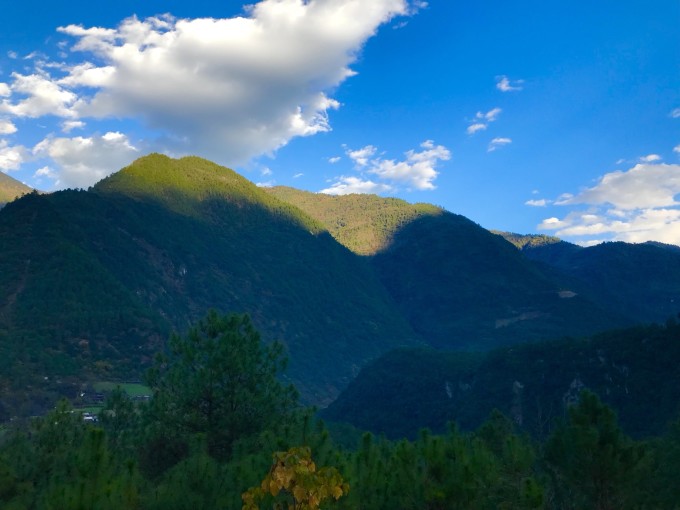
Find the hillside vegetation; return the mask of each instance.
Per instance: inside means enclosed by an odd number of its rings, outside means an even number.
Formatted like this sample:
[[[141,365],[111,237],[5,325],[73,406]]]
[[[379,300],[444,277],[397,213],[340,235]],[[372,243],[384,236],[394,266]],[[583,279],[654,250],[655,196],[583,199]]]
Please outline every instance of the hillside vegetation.
[[[303,191],[288,187],[279,186],[264,189],[274,196],[299,208],[321,223],[337,241],[359,255],[373,255],[384,250],[390,245],[398,231],[416,219],[426,216],[436,216],[443,213],[442,209],[432,205],[423,203],[413,204],[394,198],[385,198],[367,194],[353,194],[341,196],[334,196]]]
[[[513,346],[485,353],[444,353],[431,350],[411,349],[391,352],[367,366],[332,405],[321,413],[326,420],[349,422],[357,428],[385,434],[390,438],[414,437],[423,426],[441,432],[451,420],[467,430],[478,428],[494,408],[511,418],[518,428],[540,438],[547,436],[585,388],[594,392],[615,409],[624,431],[639,438],[662,433],[670,421],[680,416],[680,325],[671,320],[666,326],[651,326],[612,331],[584,339],[571,339]]]

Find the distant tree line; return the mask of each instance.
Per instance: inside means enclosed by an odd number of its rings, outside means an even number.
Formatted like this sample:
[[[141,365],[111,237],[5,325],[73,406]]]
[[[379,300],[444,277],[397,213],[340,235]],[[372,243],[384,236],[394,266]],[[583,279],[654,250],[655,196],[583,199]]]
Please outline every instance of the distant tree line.
[[[276,379],[285,362],[280,344],[264,344],[247,316],[210,313],[184,336],[172,335],[167,352],[158,356],[146,380],[155,392],[149,403],[133,402],[121,390],[112,392],[97,424],[89,424],[63,400],[48,415],[0,430],[0,507],[4,509],[101,509],[254,509],[259,508],[332,509],[674,509],[680,500],[677,475],[680,471],[680,421],[670,426],[665,436],[635,441],[620,430],[615,414],[592,393],[584,391],[564,420],[543,443],[517,433],[512,422],[498,411],[474,432],[464,433],[452,424],[446,433],[435,435],[424,429],[415,440],[392,441],[366,433],[357,435],[354,447],[340,446],[311,410],[300,407],[294,389]]]

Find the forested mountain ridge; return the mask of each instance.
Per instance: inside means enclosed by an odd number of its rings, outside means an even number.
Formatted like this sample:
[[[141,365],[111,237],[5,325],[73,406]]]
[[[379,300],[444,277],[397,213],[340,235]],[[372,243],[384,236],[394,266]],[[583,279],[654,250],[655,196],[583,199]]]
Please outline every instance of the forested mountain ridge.
[[[280,340],[287,346],[290,364],[287,376],[297,384],[306,402],[329,404],[367,362],[396,347],[429,346],[444,349],[484,350],[518,342],[543,340],[568,335],[581,335],[647,320],[649,310],[627,296],[617,303],[559,267],[538,260],[466,218],[433,206],[374,196],[331,197],[286,188],[262,189],[230,170],[194,156],[175,160],[155,153],[142,158],[86,191],[67,190],[46,195],[32,193],[7,205],[0,213],[0,387],[5,413],[33,414],[50,405],[58,395],[75,395],[84,381],[140,377],[155,352],[161,350],[172,330],[182,331],[211,307],[224,312],[249,313],[266,340]],[[650,253],[664,253],[669,280],[657,287],[658,270],[648,284],[634,274],[640,293],[668,300],[680,252],[649,244]],[[620,279],[635,267],[602,272]],[[561,241],[534,248],[561,247]],[[592,253],[576,246],[577,253]]]
[[[322,411],[323,419],[348,422],[361,429],[384,434],[391,438],[414,437],[423,426],[439,432],[445,430],[447,422],[453,421],[466,430],[473,430],[481,425],[493,409],[497,409],[513,420],[517,427],[541,439],[546,437],[566,414],[568,406],[576,402],[583,388],[594,392],[616,410],[621,425],[626,432],[639,438],[663,433],[668,423],[680,416],[680,325],[673,319],[664,326],[642,326],[603,333],[584,339],[567,338],[557,341],[518,345],[481,353],[442,352],[420,349],[405,349],[391,352],[368,365],[331,406]]]
[[[680,311],[680,246],[652,242],[633,244],[621,242],[608,242],[589,247],[582,247],[547,236],[520,236],[516,234],[500,233],[503,237],[514,243],[527,258],[538,263],[556,280],[610,309],[644,322],[662,322]]]
[[[81,381],[94,378],[139,377],[155,352],[161,349],[172,328],[181,331],[209,308],[250,314],[266,339],[284,341],[290,358],[289,375],[309,402],[324,403],[337,394],[365,362],[394,347],[419,343],[366,262],[350,253],[302,212],[273,198],[234,172],[197,158],[172,159],[153,154],[139,160],[88,191],[66,191],[45,195],[30,195],[8,205],[0,214],[0,237],[5,245],[0,253],[0,346],[2,353],[3,402],[12,410],[27,405],[23,412],[31,414],[60,394],[75,395]]]

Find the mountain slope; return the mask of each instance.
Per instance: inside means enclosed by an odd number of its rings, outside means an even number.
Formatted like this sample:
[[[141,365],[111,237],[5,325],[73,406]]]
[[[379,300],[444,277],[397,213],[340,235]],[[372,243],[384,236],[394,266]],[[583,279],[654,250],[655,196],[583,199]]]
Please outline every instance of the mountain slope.
[[[11,201],[18,197],[31,192],[33,189],[2,172],[0,172],[0,207],[6,203]]]
[[[398,230],[418,218],[426,216],[436,216],[443,213],[442,209],[432,205],[422,203],[412,204],[396,198],[386,198],[365,194],[354,194],[342,196],[334,196],[297,190],[293,188],[279,186],[264,189],[274,196],[301,209],[325,226],[334,238],[354,252],[361,255],[372,255],[385,249],[389,246]]]
[[[550,268],[556,277],[569,282],[575,291],[582,293],[613,310],[642,322],[662,322],[680,312],[680,248],[673,246],[653,243],[635,244],[612,242],[584,248],[564,242],[538,246],[528,246],[523,249],[525,256]]]
[[[578,335],[603,330],[626,321],[599,304],[574,293],[553,280],[509,243],[462,216],[446,212],[438,216],[421,217],[400,230],[389,248],[373,257],[372,262],[381,279],[413,326],[433,347],[444,348],[486,349],[519,341],[543,340],[567,334]]]
[[[17,386],[19,373],[24,386],[45,387],[45,396],[76,391],[81,379],[105,377],[108,368],[116,375],[137,376],[173,327],[181,331],[211,308],[250,314],[265,338],[282,340],[288,347],[290,358],[289,374],[308,402],[326,403],[337,394],[365,362],[394,347],[417,344],[417,336],[398,312],[366,262],[337,243],[319,224],[299,210],[272,197],[233,172],[198,158],[173,159],[151,154],[96,185],[91,191],[65,191],[43,196],[31,195],[10,204],[0,213],[0,237],[8,243],[0,257],[0,338],[9,356],[1,373],[7,386]],[[32,361],[31,377],[26,374],[23,351]]]
[[[537,340],[568,334],[590,333],[625,322],[624,318],[584,296],[574,295],[565,279],[556,278],[527,259],[509,243],[465,218],[428,204],[410,204],[401,200],[370,195],[327,196],[276,186],[268,192],[304,210],[327,227],[338,241],[359,254],[368,255],[381,280],[413,327],[429,345],[444,348],[485,349],[516,341]]]
[[[368,365],[331,406],[321,412],[323,419],[347,422],[361,429],[386,434],[390,438],[413,437],[424,427],[443,432],[448,421],[454,421],[465,430],[476,429],[494,408],[499,409],[524,430],[544,438],[566,411],[566,406],[576,401],[580,390],[586,388],[599,394],[602,399],[616,410],[624,430],[639,437],[662,433],[669,421],[677,419],[680,409],[680,328],[676,322],[664,326],[649,326],[606,332],[587,339],[518,345],[485,353],[444,353],[432,350],[410,349],[391,352]]]

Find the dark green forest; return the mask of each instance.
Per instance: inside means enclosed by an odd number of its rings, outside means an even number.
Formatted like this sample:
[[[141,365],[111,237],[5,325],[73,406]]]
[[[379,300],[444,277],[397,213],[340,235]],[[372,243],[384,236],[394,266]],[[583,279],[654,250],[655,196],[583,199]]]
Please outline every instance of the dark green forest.
[[[63,400],[49,414],[3,427],[0,448],[0,500],[3,509],[176,509],[269,508],[274,504],[281,508],[414,509],[614,509],[675,509],[680,498],[677,473],[680,468],[680,421],[671,422],[660,436],[634,440],[619,427],[615,412],[590,391],[583,390],[543,441],[519,432],[511,419],[495,409],[474,431],[462,431],[452,422],[438,435],[423,428],[413,439],[391,440],[371,434],[346,431],[339,441],[309,409],[298,405],[296,391],[275,377],[285,365],[280,344],[264,344],[248,316],[222,315],[212,311],[183,335],[172,334],[166,351],[158,354],[146,376],[154,397],[148,402],[134,402],[120,390],[111,392],[97,424],[88,423]]]

